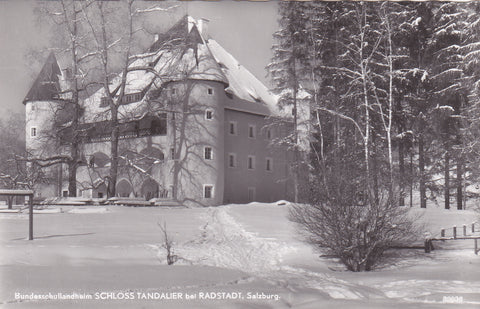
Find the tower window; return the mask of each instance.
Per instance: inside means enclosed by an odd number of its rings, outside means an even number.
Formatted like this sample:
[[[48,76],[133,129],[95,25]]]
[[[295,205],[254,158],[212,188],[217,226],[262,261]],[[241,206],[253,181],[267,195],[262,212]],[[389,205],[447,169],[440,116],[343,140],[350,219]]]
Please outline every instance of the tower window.
[[[249,125],[248,130],[248,137],[251,138],[255,138],[255,126],[253,125]]]
[[[266,170],[268,171],[272,171],[272,163],[273,163],[271,158],[266,158]]]
[[[230,153],[228,157],[228,166],[231,167],[231,168],[236,167],[236,155],[234,153]]]
[[[213,159],[213,155],[212,148],[210,147],[205,147],[204,150],[204,158],[207,160],[211,160]]]
[[[205,185],[203,186],[204,188],[204,198],[213,198],[214,193],[214,189],[213,185]]]
[[[172,160],[175,159],[175,149],[174,148],[170,148],[170,156]]]
[[[37,128],[35,127],[31,127],[30,133],[30,137],[36,137],[37,135]]]
[[[213,118],[213,110],[209,109],[208,108],[205,112],[205,119],[208,120],[212,120]]]
[[[248,169],[253,169],[251,170],[255,169],[255,157],[253,156],[248,156],[248,161],[247,163]]]
[[[213,88],[209,88],[208,87],[207,92],[209,95],[213,95]]]
[[[229,134],[232,135],[236,135],[237,129],[237,123],[235,122],[230,122],[229,125]]]

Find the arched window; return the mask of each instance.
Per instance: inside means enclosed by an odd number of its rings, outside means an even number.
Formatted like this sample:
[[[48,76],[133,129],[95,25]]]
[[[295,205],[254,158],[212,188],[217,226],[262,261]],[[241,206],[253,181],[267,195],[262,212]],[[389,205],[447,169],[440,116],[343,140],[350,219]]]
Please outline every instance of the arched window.
[[[127,179],[121,179],[117,184],[116,191],[118,196],[123,197],[129,197],[133,190],[132,186],[129,181],[125,180]]]
[[[88,163],[89,167],[96,167],[101,168],[106,166],[110,163],[110,159],[105,153],[101,152],[96,152],[88,158]]]
[[[145,180],[142,185],[141,190],[142,197],[143,197],[147,200],[149,200],[153,198],[158,198],[159,196],[159,187],[158,183],[154,180],[150,178],[146,180]]]

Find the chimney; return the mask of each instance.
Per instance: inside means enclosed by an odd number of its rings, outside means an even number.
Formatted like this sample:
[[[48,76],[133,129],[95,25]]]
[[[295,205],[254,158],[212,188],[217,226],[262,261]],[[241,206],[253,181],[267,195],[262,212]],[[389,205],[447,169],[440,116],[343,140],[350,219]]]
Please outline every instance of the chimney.
[[[208,28],[209,20],[204,18],[201,18],[197,23],[198,29],[202,37],[206,40],[209,38]]]
[[[159,37],[159,34],[155,34],[154,37],[154,43],[158,41]]]

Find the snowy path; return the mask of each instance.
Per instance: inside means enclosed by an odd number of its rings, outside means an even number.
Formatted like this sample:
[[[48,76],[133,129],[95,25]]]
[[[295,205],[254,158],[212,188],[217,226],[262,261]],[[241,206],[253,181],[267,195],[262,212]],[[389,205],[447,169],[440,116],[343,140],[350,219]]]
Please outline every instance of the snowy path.
[[[478,271],[466,276],[466,281],[458,280],[446,273],[442,276],[443,267],[450,261],[460,257],[470,260],[476,258],[471,251],[437,251],[438,260],[427,258],[417,252],[401,263],[402,266],[381,271],[359,274],[331,271],[326,267],[307,265],[318,256],[311,251],[306,250],[306,245],[292,237],[288,238],[284,235],[275,235],[275,231],[268,233],[279,237],[263,237],[258,234],[267,234],[268,229],[244,216],[238,219],[237,208],[227,207],[211,208],[205,216],[206,223],[201,229],[201,235],[195,240],[185,243],[178,248],[177,253],[189,263],[241,270],[281,288],[291,291],[293,295],[303,291],[315,292],[317,300],[335,299],[354,300],[370,302],[374,300],[382,301],[386,300],[403,303],[433,303],[442,304],[444,295],[462,295],[464,304],[480,304],[480,281],[475,279]],[[420,271],[412,266],[419,263],[425,264],[417,268],[424,267],[430,274]],[[471,267],[477,268],[480,264],[477,259]],[[404,279],[402,273],[409,279]]]
[[[283,242],[273,238],[265,238],[248,231],[230,215],[227,207],[209,209],[207,222],[203,227],[199,238],[185,244],[176,250],[177,254],[192,264],[199,264],[241,270],[267,281],[277,286],[281,286],[293,291],[300,289],[315,289],[323,296],[338,299],[357,299],[368,298],[378,293],[377,291],[346,282],[327,274],[307,270],[289,265],[284,260],[286,256],[302,251],[303,244],[299,244]]]

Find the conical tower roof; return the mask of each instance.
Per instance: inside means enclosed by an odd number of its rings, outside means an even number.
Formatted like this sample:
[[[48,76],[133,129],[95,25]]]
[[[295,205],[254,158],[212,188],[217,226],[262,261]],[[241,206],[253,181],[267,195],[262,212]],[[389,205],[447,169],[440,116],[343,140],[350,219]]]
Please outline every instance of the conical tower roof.
[[[59,95],[60,89],[59,77],[58,77],[61,73],[57,60],[53,52],[51,52],[47,58],[45,63],[29,91],[23,101],[24,105],[28,101],[41,101],[57,99]]]

